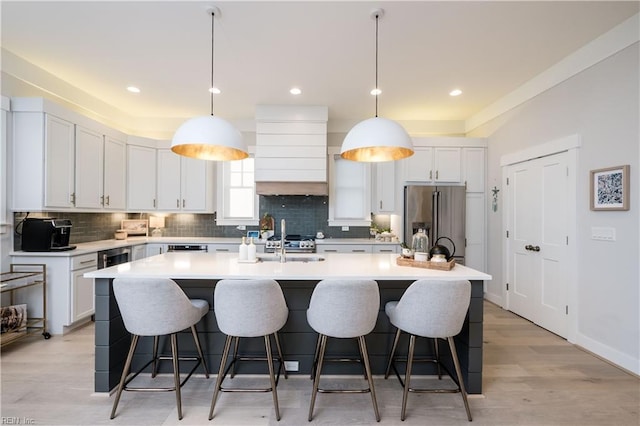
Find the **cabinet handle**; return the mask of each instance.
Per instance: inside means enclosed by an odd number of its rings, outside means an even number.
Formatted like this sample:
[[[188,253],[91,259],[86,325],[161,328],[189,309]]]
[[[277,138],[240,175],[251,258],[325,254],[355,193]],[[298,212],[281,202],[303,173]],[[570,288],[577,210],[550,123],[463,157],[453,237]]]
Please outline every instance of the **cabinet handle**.
[[[228,252],[229,250],[230,249],[220,248],[216,248],[216,252]]]
[[[352,252],[355,253],[363,253],[366,251],[363,249],[353,249]]]
[[[338,252],[337,250],[333,249],[325,249],[324,252]]]
[[[386,249],[380,249],[379,252],[382,253],[394,253],[395,251],[396,250]]]
[[[75,192],[74,192],[70,194],[71,200],[70,200],[73,205],[75,206],[76,200],[76,196]]]
[[[93,259],[89,260],[82,261],[79,263],[83,265],[85,264],[94,263],[97,261]]]
[[[380,200],[379,205],[380,210],[382,210],[383,206],[383,204],[382,200]]]
[[[185,208],[186,206],[186,202],[184,198],[182,201],[182,207]]]
[[[438,179],[439,176],[437,175],[439,174],[437,169],[436,171],[436,175],[435,173],[436,179],[437,181]]]
[[[153,207],[156,208],[156,200],[154,197],[153,202]]]
[[[110,204],[110,197],[108,194],[106,197],[106,205],[109,206]]]
[[[180,206],[180,201],[181,200],[177,199],[176,206],[178,209]]]
[[[106,197],[102,196],[100,198],[100,204],[104,206],[105,204],[105,198]]]
[[[432,180],[433,178],[433,174],[432,170],[430,170],[429,175],[429,180]]]

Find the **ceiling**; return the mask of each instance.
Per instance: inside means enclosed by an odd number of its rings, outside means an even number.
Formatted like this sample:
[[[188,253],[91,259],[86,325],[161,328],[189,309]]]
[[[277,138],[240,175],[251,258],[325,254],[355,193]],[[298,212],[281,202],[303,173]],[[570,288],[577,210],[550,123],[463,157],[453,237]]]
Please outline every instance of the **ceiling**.
[[[489,2],[428,1],[246,2],[93,1],[75,2],[5,1],[1,2],[2,48],[46,71],[131,117],[158,119],[180,119],[209,113],[211,19],[206,8],[215,4],[221,12],[215,23],[215,85],[223,91],[215,97],[215,114],[230,120],[253,119],[256,104],[328,105],[329,119],[355,122],[373,116],[376,102],[369,93],[375,84],[375,23],[370,11],[382,7],[385,13],[379,24],[379,115],[396,120],[467,120],[579,48],[638,12],[640,2],[587,1]],[[302,95],[294,96],[288,93],[293,85],[302,88]],[[136,95],[126,91],[128,85],[138,86],[142,92]],[[448,93],[458,87],[464,94],[452,98]]]

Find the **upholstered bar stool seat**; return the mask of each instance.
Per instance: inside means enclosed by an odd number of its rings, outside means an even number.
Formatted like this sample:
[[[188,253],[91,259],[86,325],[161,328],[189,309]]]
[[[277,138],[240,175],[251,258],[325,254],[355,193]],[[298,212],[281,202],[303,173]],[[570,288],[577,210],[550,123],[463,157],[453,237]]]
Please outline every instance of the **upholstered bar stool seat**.
[[[309,411],[308,420],[312,421],[314,406],[318,392],[335,393],[370,393],[372,400],[376,421],[381,421],[376,399],[375,390],[370,368],[365,336],[371,332],[375,326],[380,305],[380,297],[377,282],[373,280],[335,280],[322,280],[317,284],[312,294],[309,307],[307,311],[307,320],[310,326],[319,334],[319,338],[314,359],[314,367],[313,388]],[[319,385],[328,337],[337,338],[356,338],[358,342],[361,360],[364,365],[365,375],[369,385],[368,389],[348,390],[338,390],[320,389]]]
[[[469,281],[447,281],[417,280],[409,286],[399,301],[388,302],[385,306],[385,311],[390,321],[397,329],[385,376],[387,378],[392,367],[393,367],[403,388],[403,398],[401,416],[401,420],[405,420],[408,392],[461,392],[468,420],[472,419],[453,337],[459,334],[462,328],[470,302],[471,286]],[[410,387],[411,373],[414,360],[415,341],[417,336],[435,339],[447,339],[456,373],[455,378],[445,365],[440,363],[439,356],[435,359],[451,377],[457,385],[457,389],[415,389]],[[402,330],[410,335],[409,346],[406,362],[407,364],[404,382],[395,366],[395,362],[401,359],[394,356]]]
[[[201,362],[207,379],[209,375],[195,326],[209,312],[209,305],[207,301],[199,299],[190,300],[183,291],[173,280],[164,278],[118,278],[113,281],[113,291],[126,329],[132,336],[132,340],[112,409],[111,420],[115,417],[116,410],[123,390],[130,391],[175,391],[178,414],[178,418],[182,420],[181,389]],[[173,368],[174,386],[165,388],[153,388],[129,387],[128,384],[148,366],[152,364],[152,377],[156,376],[158,360],[172,360]],[[140,336],[154,336],[152,359],[129,378],[132,361]],[[193,336],[198,357],[178,357],[177,333],[189,328]],[[170,335],[172,357],[158,356],[158,336]],[[184,380],[180,379],[179,361],[197,361]]]
[[[260,279],[242,280],[224,279],[217,283],[214,292],[214,311],[219,329],[227,335],[210,409],[209,420],[213,418],[214,410],[219,392],[271,392],[277,420],[280,421],[280,415],[277,394],[277,379],[274,372],[273,358],[270,340],[270,335],[274,336],[278,355],[276,359],[279,363],[278,376],[284,365],[284,360],[277,333],[286,323],[288,316],[288,308],[280,286],[276,281],[269,279]],[[270,387],[265,389],[243,388],[226,388],[222,386],[228,372],[237,362],[244,360],[262,360],[267,361],[270,381]],[[238,339],[251,337],[264,337],[266,358],[246,357],[238,357]],[[235,341],[234,355],[230,365],[226,367],[231,345]]]

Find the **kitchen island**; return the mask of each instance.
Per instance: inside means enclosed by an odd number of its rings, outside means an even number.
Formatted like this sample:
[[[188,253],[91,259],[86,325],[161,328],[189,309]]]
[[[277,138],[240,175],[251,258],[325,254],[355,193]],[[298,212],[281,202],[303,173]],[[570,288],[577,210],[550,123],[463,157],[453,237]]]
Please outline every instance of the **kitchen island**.
[[[313,288],[319,280],[331,278],[356,279],[375,279],[379,284],[381,299],[380,311],[375,329],[367,338],[373,372],[378,375],[383,374],[395,331],[384,313],[385,302],[399,299],[407,287],[416,279],[429,278],[441,280],[469,280],[473,284],[470,307],[462,332],[455,339],[468,393],[482,393],[482,353],[483,281],[492,279],[490,275],[457,264],[451,271],[446,271],[400,266],[396,264],[397,254],[340,254],[336,253],[287,255],[301,260],[282,263],[274,259],[275,255],[261,255],[265,260],[255,263],[239,263],[235,253],[172,252],[87,273],[86,277],[95,279],[95,334],[95,392],[108,392],[115,387],[119,379],[130,342],[130,337],[123,324],[112,290],[112,279],[119,277],[162,277],[175,279],[189,297],[206,299],[213,308],[213,292],[216,282],[221,279],[273,278],[281,284],[290,312],[288,320],[280,333],[286,361],[298,361],[298,373],[309,375],[317,336],[306,322],[306,311]],[[225,336],[218,330],[214,314],[211,310],[197,326],[210,370],[215,371],[219,364]],[[328,348],[328,354],[357,353],[357,344],[351,339],[334,339],[334,344]],[[361,374],[360,366],[342,363],[329,363],[326,372],[333,374]],[[151,353],[152,339],[142,339],[134,359],[134,366],[142,365]],[[243,339],[240,350],[257,353],[264,350],[260,339]],[[182,352],[195,352],[190,333],[184,332],[178,337]],[[261,373],[263,366],[253,363],[241,363],[240,372]],[[420,346],[415,353],[431,354],[432,344],[426,339],[420,339]],[[429,363],[417,372],[431,373],[433,364]],[[441,345],[441,355],[446,361],[445,345]],[[401,341],[402,348],[406,351],[406,345]]]

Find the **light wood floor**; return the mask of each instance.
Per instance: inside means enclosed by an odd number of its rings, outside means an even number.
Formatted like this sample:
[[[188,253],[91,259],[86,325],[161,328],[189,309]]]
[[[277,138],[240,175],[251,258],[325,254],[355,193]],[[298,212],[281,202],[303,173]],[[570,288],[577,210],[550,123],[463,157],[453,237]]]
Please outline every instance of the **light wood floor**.
[[[306,376],[281,380],[278,389],[282,420],[276,423],[270,394],[222,394],[218,402],[214,419],[207,421],[214,380],[195,375],[183,388],[183,421],[177,421],[174,393],[124,393],[115,420],[108,420],[113,397],[93,396],[93,326],[88,326],[66,336],[55,336],[48,341],[36,336],[4,348],[0,357],[1,393],[0,424],[119,425],[202,424],[237,425],[307,425],[307,413],[312,384]],[[485,301],[484,358],[484,395],[472,397],[470,401],[474,425],[640,425],[640,379],[608,364],[517,316]],[[375,382],[383,425],[468,425],[459,394],[410,394],[406,422],[400,422],[401,389],[396,379],[376,377]],[[342,395],[325,394],[318,396],[313,424],[334,425],[375,425],[369,394]],[[341,378],[340,385],[363,385],[360,378]],[[263,378],[236,378],[240,380],[264,383]]]

